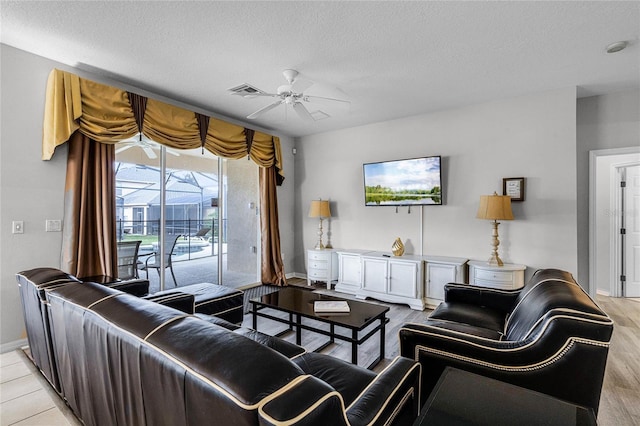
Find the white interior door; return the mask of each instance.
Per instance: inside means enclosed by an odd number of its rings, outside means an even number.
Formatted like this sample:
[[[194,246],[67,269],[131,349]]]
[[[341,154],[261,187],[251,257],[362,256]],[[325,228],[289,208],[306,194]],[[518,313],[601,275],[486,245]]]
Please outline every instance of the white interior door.
[[[630,297],[640,297],[640,165],[626,167],[626,186],[624,190],[625,207],[623,213],[626,232],[624,240],[624,260],[626,280],[626,290],[623,296]]]

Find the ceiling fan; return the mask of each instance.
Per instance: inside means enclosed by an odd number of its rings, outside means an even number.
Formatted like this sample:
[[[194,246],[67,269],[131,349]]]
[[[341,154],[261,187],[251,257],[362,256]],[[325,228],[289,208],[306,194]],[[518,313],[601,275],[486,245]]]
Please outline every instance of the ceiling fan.
[[[272,97],[278,99],[274,102],[265,106],[247,116],[248,119],[255,119],[259,117],[263,114],[281,105],[290,105],[299,117],[306,121],[315,121],[330,117],[326,112],[320,110],[310,111],[304,104],[319,102],[327,102],[344,105],[350,105],[349,101],[334,98],[304,94],[314,83],[309,80],[298,78],[299,74],[297,70],[285,69],[283,74],[288,83],[277,88],[276,93],[268,93],[247,84],[236,87],[228,90],[233,94],[239,95],[246,98],[265,97]]]
[[[153,141],[144,136],[142,133],[138,133],[138,134],[130,138],[118,142],[118,147],[115,152],[117,154],[122,152],[128,149],[133,147],[137,147],[143,150],[149,159],[156,159],[157,156],[154,150],[159,150],[161,145]],[[172,149],[167,147],[166,150],[167,153],[176,156],[180,156],[180,153]]]

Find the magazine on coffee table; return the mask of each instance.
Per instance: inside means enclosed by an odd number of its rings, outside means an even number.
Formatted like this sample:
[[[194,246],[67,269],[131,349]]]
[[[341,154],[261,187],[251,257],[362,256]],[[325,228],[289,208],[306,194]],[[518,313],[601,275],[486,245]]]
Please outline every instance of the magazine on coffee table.
[[[349,313],[350,309],[347,301],[335,301],[319,300],[314,302],[314,312],[319,313]]]

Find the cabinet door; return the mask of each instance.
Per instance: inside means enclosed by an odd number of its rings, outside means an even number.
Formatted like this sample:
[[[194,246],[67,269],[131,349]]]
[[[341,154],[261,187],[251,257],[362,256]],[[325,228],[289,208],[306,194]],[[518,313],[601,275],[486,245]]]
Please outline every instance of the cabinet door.
[[[362,262],[363,272],[362,288],[366,290],[383,293],[387,293],[387,267],[388,263],[387,260],[374,259],[370,258],[363,258]]]
[[[415,263],[389,261],[389,293],[396,295],[409,297],[413,298],[417,297],[418,281],[418,265]]]
[[[340,261],[340,269],[339,267],[340,274],[339,281],[345,284],[357,286],[359,287],[361,283],[361,267],[360,256],[356,256],[344,255],[339,255]]]
[[[428,262],[426,267],[427,273],[427,297],[433,299],[444,300],[444,285],[450,282],[456,282],[456,269],[455,265],[432,263]]]

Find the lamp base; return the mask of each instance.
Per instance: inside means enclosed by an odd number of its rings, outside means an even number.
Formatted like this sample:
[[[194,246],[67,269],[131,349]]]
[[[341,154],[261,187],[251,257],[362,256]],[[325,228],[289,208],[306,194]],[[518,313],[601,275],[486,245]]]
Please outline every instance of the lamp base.
[[[488,264],[492,266],[503,266],[503,262],[500,258],[498,254],[498,247],[500,242],[498,232],[498,225],[501,224],[494,219],[492,226],[492,250],[491,255],[489,259]]]
[[[503,266],[504,264],[500,257],[496,255],[492,255],[490,259],[488,260],[487,264],[491,266]]]
[[[318,241],[315,247],[316,250],[321,250],[325,249],[325,246],[322,241],[323,230],[322,223],[323,218],[321,217],[320,216],[318,229],[317,233],[318,237]]]

